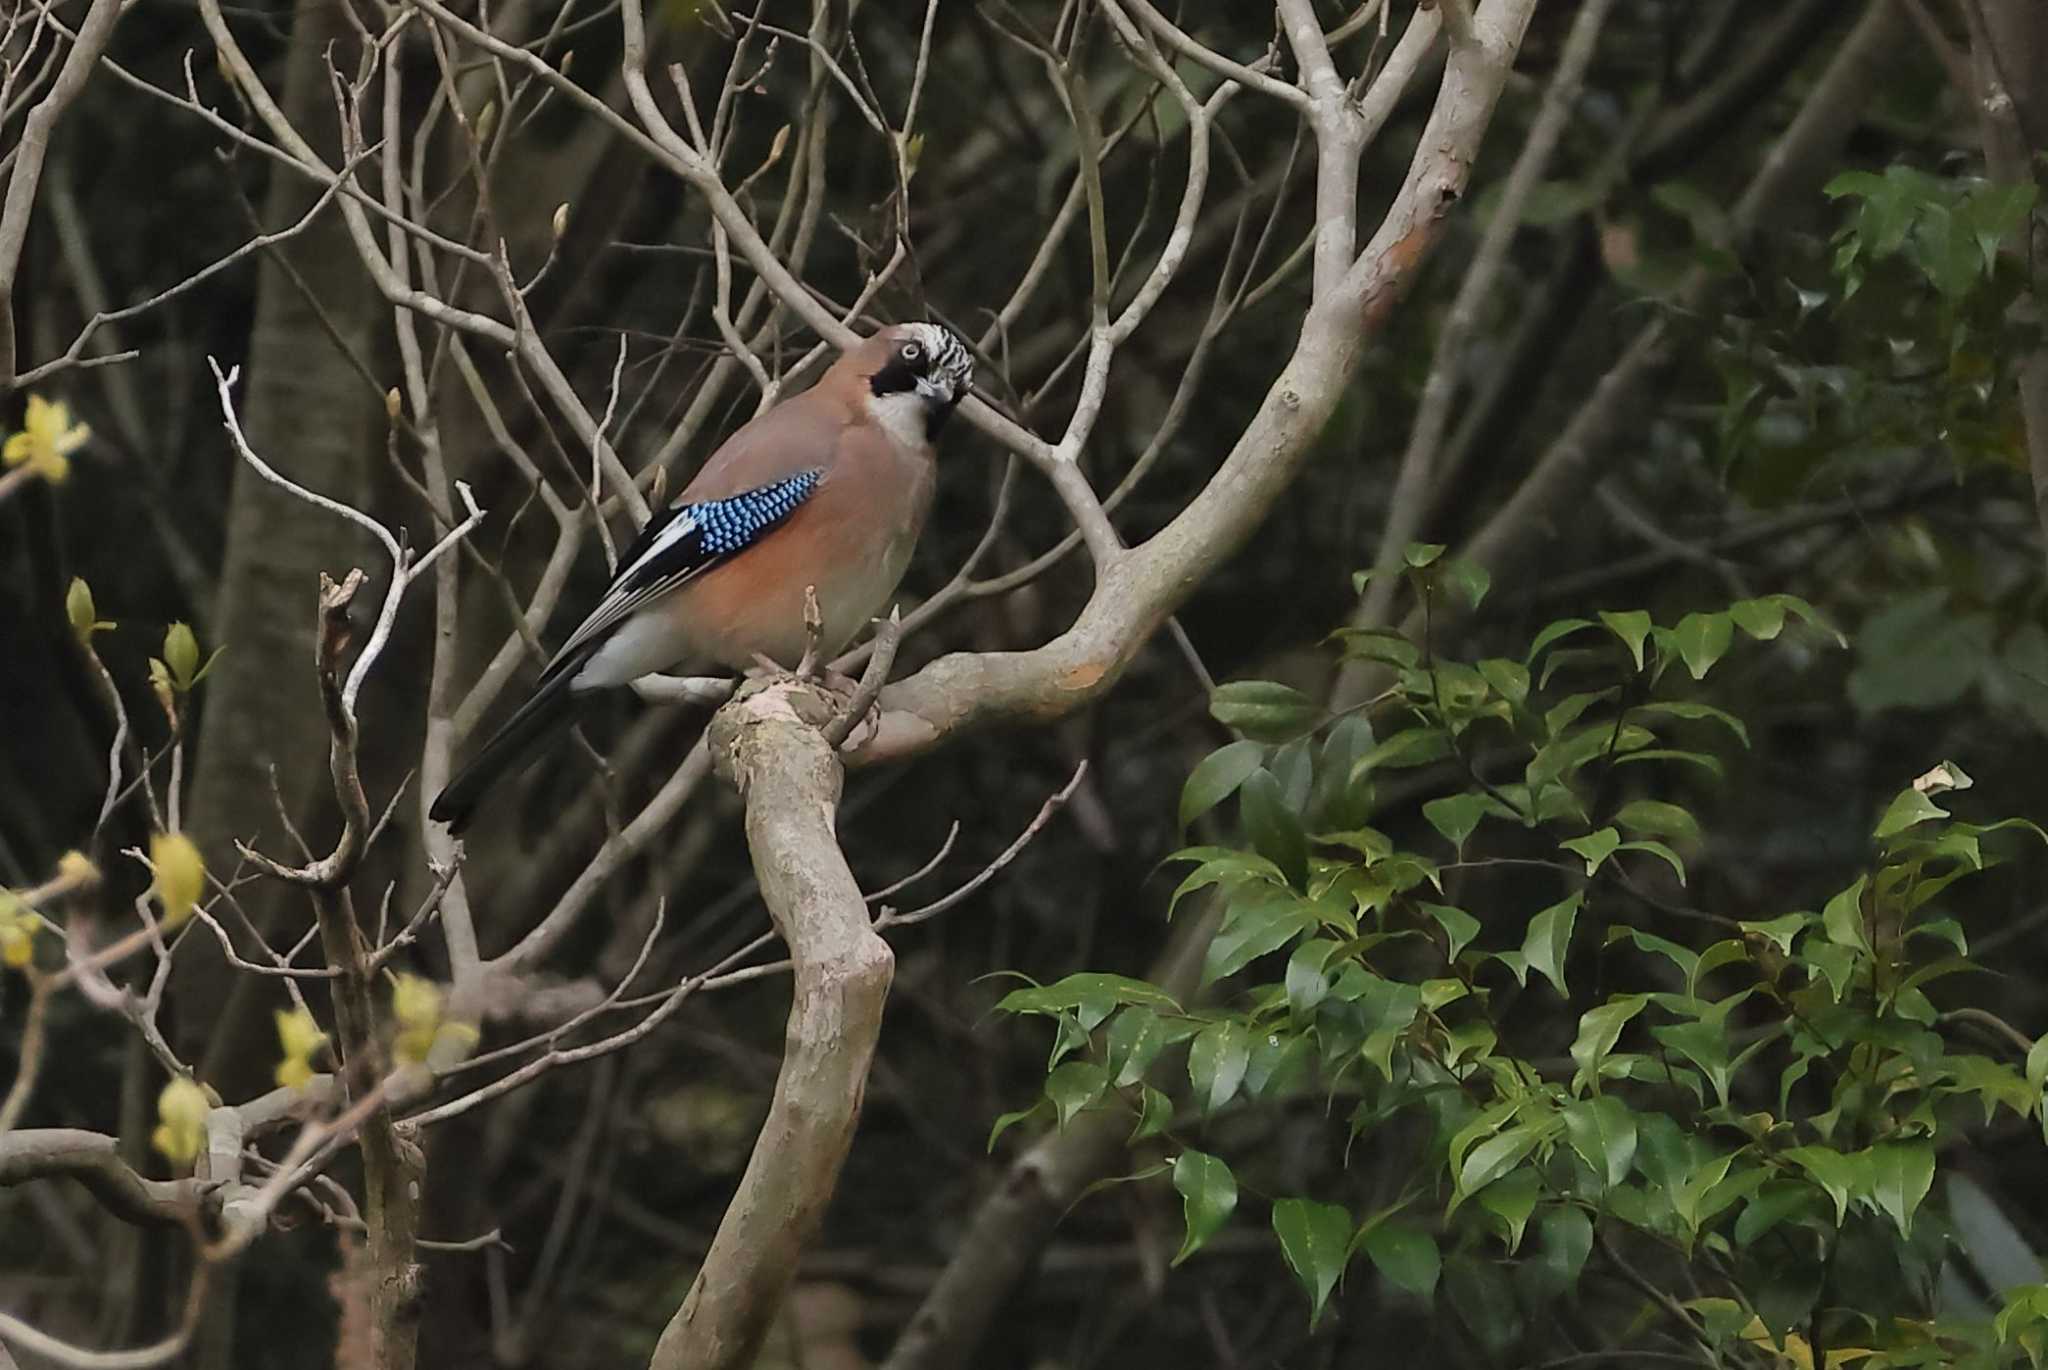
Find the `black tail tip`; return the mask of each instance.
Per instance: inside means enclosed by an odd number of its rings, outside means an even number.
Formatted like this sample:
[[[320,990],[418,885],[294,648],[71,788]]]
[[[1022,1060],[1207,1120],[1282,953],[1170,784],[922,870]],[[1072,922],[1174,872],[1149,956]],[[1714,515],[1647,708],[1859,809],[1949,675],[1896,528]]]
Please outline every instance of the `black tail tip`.
[[[433,821],[447,826],[452,833],[459,835],[468,825],[474,813],[476,805],[474,796],[457,792],[459,787],[451,785],[440,793],[429,808],[428,817]]]

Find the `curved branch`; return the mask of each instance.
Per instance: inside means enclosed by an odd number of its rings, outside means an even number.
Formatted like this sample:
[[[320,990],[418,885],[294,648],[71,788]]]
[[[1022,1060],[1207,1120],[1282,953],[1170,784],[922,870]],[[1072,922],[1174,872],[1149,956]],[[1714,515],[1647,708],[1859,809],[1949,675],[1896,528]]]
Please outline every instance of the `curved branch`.
[[[1384,324],[1402,290],[1412,281],[1454,201],[1463,193],[1474,158],[1534,5],[1532,0],[1491,0],[1475,18],[1478,41],[1454,51],[1404,185],[1366,250],[1333,280],[1321,279],[1294,351],[1257,412],[1208,486],[1158,534],[1101,569],[1096,591],[1066,633],[1033,651],[945,655],[882,693],[882,726],[854,755],[860,763],[920,753],[958,730],[1010,719],[1053,720],[1089,703],[1112,686],[1156,628],[1184,601],[1209,570],[1243,546],[1296,475],[1346,385],[1365,342]],[[1319,178],[1334,160],[1328,144],[1349,145],[1352,160],[1338,176],[1355,186],[1356,146],[1336,112],[1318,116]]]

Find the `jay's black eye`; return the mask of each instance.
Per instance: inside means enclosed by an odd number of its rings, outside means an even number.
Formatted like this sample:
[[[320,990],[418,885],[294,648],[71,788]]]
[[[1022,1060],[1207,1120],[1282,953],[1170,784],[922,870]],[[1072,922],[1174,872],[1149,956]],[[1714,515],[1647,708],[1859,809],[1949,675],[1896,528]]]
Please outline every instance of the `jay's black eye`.
[[[923,360],[924,350],[921,344],[914,341],[903,343],[899,353],[905,362],[915,366]]]

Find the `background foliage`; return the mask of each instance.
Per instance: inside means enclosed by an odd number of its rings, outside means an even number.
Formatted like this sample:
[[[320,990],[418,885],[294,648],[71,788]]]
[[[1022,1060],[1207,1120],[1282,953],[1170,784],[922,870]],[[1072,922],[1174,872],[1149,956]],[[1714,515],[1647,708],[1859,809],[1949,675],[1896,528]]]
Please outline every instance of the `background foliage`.
[[[1970,92],[1904,10],[1888,12],[1878,75],[1834,87],[1825,77],[1874,7],[1823,0],[1655,0],[1613,6],[1560,143],[1447,375],[1456,400],[1412,549],[1381,571],[1408,617],[1361,622],[1401,452],[1457,291],[1580,7],[1543,4],[1465,203],[1283,506],[1094,712],[1045,731],[996,734],[849,783],[843,842],[870,889],[920,869],[960,822],[934,888],[979,871],[1087,761],[1067,807],[969,904],[897,938],[898,979],[858,1138],[821,1246],[807,1255],[775,1364],[912,1363],[906,1331],[952,1259],[977,1240],[1037,1253],[973,1364],[1327,1365],[1404,1345],[1442,1365],[1588,1364],[1612,1349],[1658,1364],[2009,1363],[2039,1355],[2048,1327],[2041,1273],[2044,855],[2036,838],[2048,714],[2041,547],[2014,373],[2031,347],[2030,187],[1988,175]],[[418,453],[384,409],[395,345],[350,314],[369,292],[345,250],[310,230],[106,331],[135,361],[63,373],[38,389],[92,427],[61,482],[38,478],[0,506],[0,885],[39,883],[98,817],[111,729],[76,633],[91,639],[153,756],[170,737],[153,672],[184,719],[209,870],[233,871],[232,835],[286,851],[268,785],[308,833],[332,833],[309,660],[312,572],[366,561],[372,545],[236,501],[205,356],[275,378],[265,443],[395,524],[429,525],[411,486]],[[774,1079],[787,984],[769,978],[691,1005],[631,1051],[549,1077],[429,1133],[428,1236],[502,1232],[510,1248],[430,1254],[424,1362],[455,1367],[641,1362],[707,1246]],[[622,448],[658,450],[715,354],[701,204],[555,100],[508,115],[504,236],[525,270],[550,262],[531,310],[584,395],[604,394],[624,342]],[[1191,366],[1185,417],[1118,515],[1137,536],[1166,522],[1259,403],[1305,307],[1306,274],[1277,271],[1313,225],[1291,113],[1242,96],[1219,116],[1221,207],[1201,222],[1157,339],[1123,353],[1087,466],[1106,490],[1145,452]],[[137,302],[306,210],[265,159],[104,70],[59,132],[16,306],[24,359],[56,356],[93,314]],[[1078,154],[1057,93],[1003,26],[1051,27],[1055,5],[941,6],[916,173],[915,265],[877,300],[881,317],[939,313],[978,338],[1070,190]],[[658,786],[702,717],[625,703],[592,725],[616,791],[571,747],[531,773],[472,839],[480,927],[497,944],[532,925],[624,806]],[[69,1187],[0,1190],[0,1304],[72,1335],[125,1345],[173,1321],[179,1235],[127,1229]],[[675,980],[763,927],[731,797],[707,790],[549,967],[562,1001],[619,977],[662,908],[654,973]],[[304,1367],[332,1355],[338,1241],[312,1221],[250,1262],[193,1364]],[[145,1165],[162,1075],[117,1019],[60,1000],[33,1122],[117,1133]],[[994,570],[1024,566],[1068,531],[1056,502],[957,434],[908,594],[943,585],[1008,498]],[[1093,99],[1123,140],[1104,162],[1108,223],[1150,253],[1185,164],[1178,113],[1105,55]],[[993,347],[992,387],[1026,413],[1071,402],[1090,271],[1080,234]],[[173,1035],[225,1091],[267,1087],[280,1060],[275,987],[203,972],[172,990]],[[878,144],[838,141],[808,279],[847,300],[886,256],[895,170]],[[905,643],[903,659],[1044,641],[1087,595],[1078,559],[957,609]],[[452,405],[441,443],[492,514],[483,538],[522,586],[539,573],[548,541],[479,417]],[[137,80],[181,91],[246,124],[184,6],[137,5],[110,53]],[[1647,328],[1658,344],[1588,453],[1589,480],[1536,499],[1516,556],[1495,558],[1481,536],[1584,420]],[[423,677],[432,614],[412,605],[365,710],[365,772],[388,793],[419,754],[400,695]],[[743,94],[739,165],[762,165],[765,202],[790,172],[776,139],[814,97],[792,44]],[[275,84],[343,27],[331,5],[243,7],[237,30]],[[861,6],[860,58],[887,79],[915,61],[917,7]],[[1758,209],[1744,195],[1819,101],[1844,132]],[[143,814],[122,809],[101,843],[110,920],[143,890]],[[665,12],[661,56],[715,81],[726,49],[698,6]],[[563,14],[546,54],[583,72],[617,65],[616,28]],[[1368,203],[1390,196],[1420,126],[1421,105],[1397,110],[1363,177]],[[369,856],[402,909],[426,895],[416,833]],[[1205,337],[1212,293],[1258,241],[1260,281],[1227,331]],[[1249,6],[1196,27],[1242,61],[1266,51],[1271,18]],[[530,405],[509,437],[539,462],[577,447]],[[976,1224],[1034,1174],[1050,1187],[1008,1234]],[[504,589],[469,575],[464,613],[509,624]],[[14,977],[0,983],[7,1050],[24,1026]],[[9,424],[64,442],[17,394]],[[1377,51],[1367,23],[1340,50],[1351,68]],[[747,412],[737,391],[690,457]],[[603,567],[584,557],[570,595],[594,594]]]

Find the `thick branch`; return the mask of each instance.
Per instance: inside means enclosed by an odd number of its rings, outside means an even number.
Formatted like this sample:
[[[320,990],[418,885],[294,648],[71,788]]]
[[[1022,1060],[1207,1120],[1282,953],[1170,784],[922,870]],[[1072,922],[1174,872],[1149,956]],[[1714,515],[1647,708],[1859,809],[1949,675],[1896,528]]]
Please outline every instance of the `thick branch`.
[[[893,972],[893,953],[871,927],[863,897],[838,846],[834,824],[843,776],[836,755],[819,730],[831,717],[830,705],[802,687],[780,684],[745,695],[716,715],[709,738],[716,766],[739,787],[746,801],[746,834],[763,898],[794,960],[794,987],[784,1056],[767,1120],[695,1283],[656,1347],[651,1370],[714,1370],[751,1365],[795,1272],[800,1254],[819,1226],[852,1138]]]
[[[81,1129],[53,1128],[16,1131],[0,1137],[0,1186],[10,1186],[36,1179],[66,1177],[81,1183],[112,1215],[139,1225],[160,1226],[181,1225],[196,1212],[198,1190],[193,1181],[154,1181],[138,1175],[121,1157],[117,1138]]]

